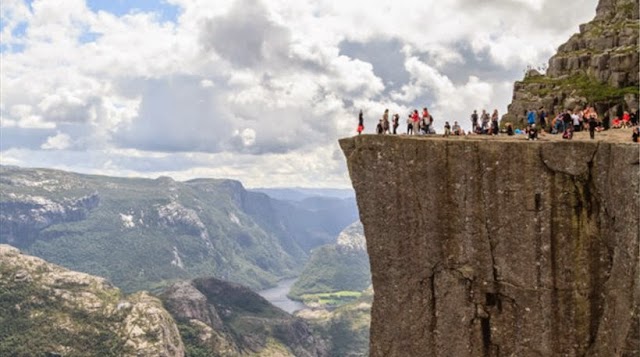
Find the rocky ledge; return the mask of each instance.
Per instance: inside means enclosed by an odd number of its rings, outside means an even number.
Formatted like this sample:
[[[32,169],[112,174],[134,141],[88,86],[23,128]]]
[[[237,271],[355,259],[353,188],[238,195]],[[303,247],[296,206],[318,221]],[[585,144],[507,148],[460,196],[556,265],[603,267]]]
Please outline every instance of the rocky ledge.
[[[629,143],[598,141],[538,141],[455,139],[417,139],[405,137],[368,135],[341,140],[365,231],[375,293],[372,311],[370,353],[375,356],[636,356],[640,351],[639,312],[640,291],[639,274],[639,168],[640,146]]]

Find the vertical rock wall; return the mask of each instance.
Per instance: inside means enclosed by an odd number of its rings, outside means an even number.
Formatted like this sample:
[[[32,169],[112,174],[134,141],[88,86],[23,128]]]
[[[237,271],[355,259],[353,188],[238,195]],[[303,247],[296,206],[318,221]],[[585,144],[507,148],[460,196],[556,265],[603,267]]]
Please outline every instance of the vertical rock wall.
[[[639,271],[639,147],[631,144],[598,142],[548,142],[417,139],[387,136],[360,136],[340,141],[356,193],[370,258],[375,295],[372,310],[370,356],[634,356],[640,353],[638,307],[640,295]]]

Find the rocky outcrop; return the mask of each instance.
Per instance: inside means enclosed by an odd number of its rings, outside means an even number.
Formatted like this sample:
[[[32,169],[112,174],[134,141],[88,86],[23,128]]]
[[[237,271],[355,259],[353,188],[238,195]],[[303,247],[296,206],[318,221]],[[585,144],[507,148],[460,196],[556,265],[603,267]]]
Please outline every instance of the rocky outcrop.
[[[288,294],[291,298],[304,301],[305,305],[316,307],[324,305],[319,303],[317,294],[333,293],[346,291],[359,292],[371,285],[371,277],[363,227],[358,220],[343,230],[338,236],[335,244],[322,246],[313,250],[311,257],[305,267]],[[344,296],[329,303],[330,306],[341,305],[355,297]]]
[[[360,252],[366,252],[366,240],[364,234],[364,229],[362,226],[361,222],[357,221],[346,228],[340,233],[337,239],[336,245],[338,250],[346,253],[351,252],[357,253]]]
[[[375,294],[372,311],[370,356],[635,356],[640,353],[639,318],[640,286],[639,253],[639,146],[628,143],[571,141],[539,142],[470,139],[417,139],[392,136],[360,136],[341,140],[340,144],[346,156],[366,236]]]
[[[26,246],[34,241],[40,231],[52,225],[60,223],[80,221],[86,218],[89,212],[99,205],[100,197],[97,192],[86,196],[75,198],[63,198],[53,199],[36,195],[9,192],[0,201],[0,234],[2,241],[18,246]]]
[[[168,309],[177,320],[188,351],[197,351],[203,354],[221,356],[278,356],[319,357],[326,356],[326,349],[323,343],[315,337],[307,324],[301,318],[296,318],[277,308],[263,298],[246,287],[212,278],[198,279],[191,282],[180,282],[169,287],[161,296]]]
[[[502,118],[502,122],[511,122],[521,127],[526,122],[526,111],[543,107],[549,112],[556,113],[593,104],[601,115],[608,112],[611,118],[623,110],[637,110],[640,79],[639,64],[639,15],[638,0],[600,0],[594,20],[580,26],[580,31],[558,48],[558,52],[550,59],[545,76],[534,70],[528,71],[523,80],[515,83],[512,103],[508,106],[508,113]]]
[[[176,324],[159,300],[144,292],[125,297],[105,279],[64,269],[35,257],[21,254],[18,249],[5,245],[0,245],[0,324],[0,356],[39,356],[43,355],[78,356],[123,356],[150,357],[163,356],[167,357],[184,356],[184,349]]]

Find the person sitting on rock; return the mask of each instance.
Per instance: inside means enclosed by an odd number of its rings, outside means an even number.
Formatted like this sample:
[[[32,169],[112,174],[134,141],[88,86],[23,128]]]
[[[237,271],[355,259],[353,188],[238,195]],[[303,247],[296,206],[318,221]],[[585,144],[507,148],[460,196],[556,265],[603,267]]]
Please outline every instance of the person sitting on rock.
[[[616,116],[612,121],[612,125],[611,128],[614,129],[618,129],[622,127],[622,123],[619,117]]]
[[[377,134],[382,134],[384,133],[383,124],[383,119],[380,119],[378,124],[377,125],[376,130]]]
[[[627,128],[631,126],[630,117],[630,115],[628,111],[624,111],[622,118],[622,127]]]
[[[532,124],[528,130],[528,140],[537,140],[538,138],[538,131],[535,124],[536,123]]]
[[[640,142],[639,141],[640,132],[640,128],[637,126],[636,125],[633,129],[632,137],[632,141],[636,143]]]
[[[506,132],[508,136],[512,136],[514,135],[514,131],[513,127],[511,123],[506,123]]]
[[[444,137],[447,137],[451,135],[451,127],[448,121],[446,121],[444,127]]]
[[[573,136],[573,127],[566,127],[562,135],[562,138],[565,139],[571,140]]]
[[[454,124],[452,128],[452,131],[454,135],[464,135],[460,132],[462,131],[460,126],[457,121],[454,121]]]

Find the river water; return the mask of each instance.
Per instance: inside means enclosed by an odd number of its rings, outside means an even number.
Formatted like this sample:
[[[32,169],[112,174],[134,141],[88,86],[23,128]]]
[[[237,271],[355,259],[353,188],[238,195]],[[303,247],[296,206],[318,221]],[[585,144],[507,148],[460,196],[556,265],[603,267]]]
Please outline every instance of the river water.
[[[289,313],[306,308],[306,305],[300,302],[292,300],[287,297],[291,287],[295,282],[298,278],[292,278],[279,281],[276,287],[260,291],[257,293],[274,305],[285,311]]]

